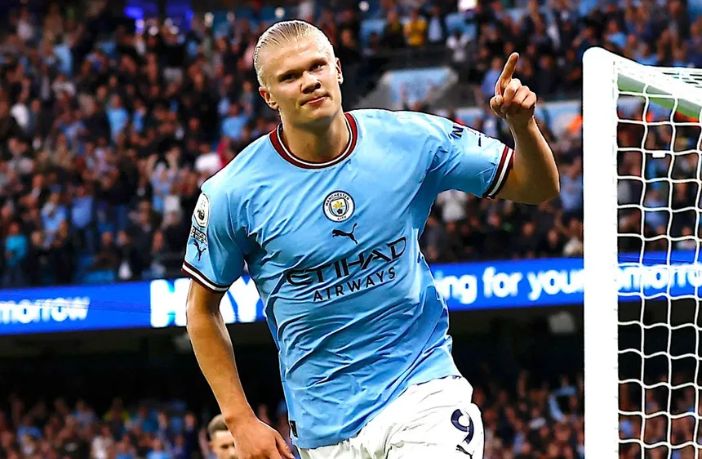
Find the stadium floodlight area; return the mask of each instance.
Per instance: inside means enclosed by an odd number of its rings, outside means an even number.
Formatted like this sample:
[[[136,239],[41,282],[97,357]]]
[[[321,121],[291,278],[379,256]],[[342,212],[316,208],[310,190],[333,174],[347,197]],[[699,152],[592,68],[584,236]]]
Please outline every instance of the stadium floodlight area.
[[[702,280],[700,245],[701,151],[702,69],[662,68],[641,65],[595,47],[584,55],[584,79],[583,102],[585,290],[585,456],[596,458],[631,457],[702,458],[702,315],[700,311],[700,287]]]

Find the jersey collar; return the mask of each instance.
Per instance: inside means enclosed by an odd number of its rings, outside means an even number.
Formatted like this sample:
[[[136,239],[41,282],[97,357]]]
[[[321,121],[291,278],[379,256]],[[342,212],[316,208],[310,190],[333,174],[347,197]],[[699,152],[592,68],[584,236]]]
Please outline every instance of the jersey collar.
[[[298,167],[309,169],[319,169],[331,166],[339,163],[351,155],[357,143],[358,131],[356,120],[350,113],[345,113],[346,124],[350,134],[348,144],[342,153],[331,160],[324,162],[312,162],[304,160],[294,155],[285,145],[282,141],[282,123],[274,130],[269,135],[272,144],[279,155],[288,162]]]

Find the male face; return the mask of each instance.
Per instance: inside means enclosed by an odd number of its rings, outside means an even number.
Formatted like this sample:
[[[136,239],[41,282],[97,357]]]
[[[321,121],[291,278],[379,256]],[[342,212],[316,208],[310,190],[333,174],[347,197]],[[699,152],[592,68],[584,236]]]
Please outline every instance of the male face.
[[[269,106],[278,111],[285,122],[300,127],[325,127],[342,110],[340,85],[342,76],[339,60],[334,58],[332,49],[323,37],[314,34],[289,40],[278,46],[270,46],[262,52],[263,86],[259,87],[259,92]]]
[[[237,459],[237,456],[233,437],[229,431],[219,430],[221,431],[216,431],[210,441],[210,446],[217,459]]]

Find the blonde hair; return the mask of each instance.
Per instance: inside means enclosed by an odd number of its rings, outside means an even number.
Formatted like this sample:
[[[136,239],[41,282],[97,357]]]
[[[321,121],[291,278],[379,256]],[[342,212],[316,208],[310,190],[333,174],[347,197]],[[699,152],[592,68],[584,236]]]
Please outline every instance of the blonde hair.
[[[223,414],[217,414],[209,423],[207,429],[210,440],[212,440],[217,431],[223,431],[227,432],[228,428],[225,422]]]
[[[254,51],[254,66],[259,84],[265,86],[263,75],[263,63],[261,60],[261,55],[264,50],[271,46],[279,46],[286,42],[299,39],[305,37],[315,36],[323,41],[324,44],[328,49],[333,58],[334,52],[333,47],[327,36],[317,27],[307,22],[300,20],[290,20],[288,21],[282,21],[274,24],[264,31],[257,41]]]

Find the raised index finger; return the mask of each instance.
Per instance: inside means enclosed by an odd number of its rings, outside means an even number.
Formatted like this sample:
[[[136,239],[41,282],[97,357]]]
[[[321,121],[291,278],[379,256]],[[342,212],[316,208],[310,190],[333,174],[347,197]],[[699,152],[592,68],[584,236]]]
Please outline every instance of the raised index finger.
[[[498,80],[500,90],[504,90],[507,86],[511,80],[515,70],[519,57],[519,53],[513,52],[509,57]]]

